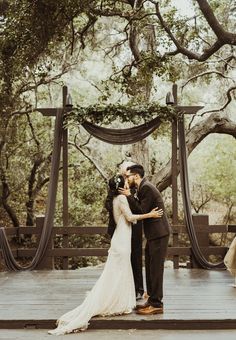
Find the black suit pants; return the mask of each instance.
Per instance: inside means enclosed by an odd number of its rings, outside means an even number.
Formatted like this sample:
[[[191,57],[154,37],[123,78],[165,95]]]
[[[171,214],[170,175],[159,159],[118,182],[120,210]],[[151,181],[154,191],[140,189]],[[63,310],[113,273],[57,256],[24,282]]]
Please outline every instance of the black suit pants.
[[[132,226],[131,248],[131,262],[134,279],[136,295],[139,293],[142,295],[144,291],[143,284],[142,263],[142,223],[140,220],[138,223]]]
[[[149,297],[148,301],[150,305],[154,307],[158,307],[162,306],[163,292],[163,285],[164,263],[168,246],[169,235],[163,237],[150,240],[147,240],[145,250],[145,263],[146,275],[147,293]]]

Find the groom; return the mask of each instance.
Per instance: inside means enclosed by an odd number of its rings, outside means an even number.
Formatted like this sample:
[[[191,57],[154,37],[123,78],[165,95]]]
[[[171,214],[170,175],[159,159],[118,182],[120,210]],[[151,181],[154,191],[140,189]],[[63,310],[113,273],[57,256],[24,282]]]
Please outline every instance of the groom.
[[[162,300],[163,296],[163,283],[164,263],[167,250],[170,231],[170,226],[165,213],[163,200],[160,193],[155,186],[144,177],[144,169],[142,165],[135,164],[127,168],[126,175],[130,189],[120,189],[120,193],[126,195],[130,206],[131,210],[139,210],[140,213],[146,213],[156,207],[164,211],[163,217],[159,219],[147,219],[143,221],[144,233],[147,240],[145,250],[145,263],[146,275],[147,293],[149,297],[147,301],[144,305],[136,305],[137,313],[143,315],[150,315],[163,313],[163,304]],[[136,187],[138,191],[138,200],[132,196],[130,190],[134,187]]]

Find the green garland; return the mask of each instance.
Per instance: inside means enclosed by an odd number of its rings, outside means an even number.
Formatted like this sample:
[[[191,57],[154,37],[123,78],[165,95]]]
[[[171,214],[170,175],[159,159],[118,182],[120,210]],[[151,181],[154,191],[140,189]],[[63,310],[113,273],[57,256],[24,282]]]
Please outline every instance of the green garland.
[[[101,124],[108,125],[114,121],[118,119],[123,123],[126,122],[131,122],[135,124],[140,124],[140,121],[146,122],[149,121],[155,117],[160,117],[162,121],[173,121],[173,119],[181,117],[181,112],[177,111],[173,106],[161,106],[156,103],[147,103],[149,104],[133,105],[110,104],[106,106],[97,105],[99,104],[86,107],[78,106],[71,111],[66,114],[65,121],[65,126],[76,125],[81,125],[84,121],[88,121],[95,124]]]

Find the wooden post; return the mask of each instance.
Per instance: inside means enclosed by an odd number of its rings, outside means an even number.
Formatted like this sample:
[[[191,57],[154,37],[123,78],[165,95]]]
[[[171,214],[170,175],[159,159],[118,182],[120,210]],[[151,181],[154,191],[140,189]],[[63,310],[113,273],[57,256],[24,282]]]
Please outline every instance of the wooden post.
[[[174,225],[178,224],[178,196],[177,175],[178,172],[177,167],[178,162],[177,155],[177,120],[175,119],[172,123],[172,161],[171,165],[172,169],[172,224]],[[177,85],[173,83],[172,93],[173,91],[174,102],[174,106],[177,106]],[[175,255],[176,256],[173,256],[174,269],[180,268],[179,267],[179,256]],[[178,247],[178,234],[174,233],[176,234],[173,234],[173,245],[174,247]]]
[[[209,245],[209,233],[207,229],[208,229],[209,223],[209,216],[207,215],[195,214],[191,217],[193,217],[193,221],[196,233],[197,238],[200,248],[203,247],[208,247]],[[193,255],[192,255],[190,259],[191,264],[191,268],[201,268],[195,259]],[[203,252],[203,254],[208,261],[208,256]],[[204,233],[204,227],[206,227],[206,231]]]
[[[48,253],[54,248],[54,244],[53,235],[51,235],[47,248],[46,252],[43,259],[39,264],[36,269],[39,270],[50,270],[54,269],[54,257]],[[40,239],[40,235],[41,235],[44,222],[44,216],[37,216],[36,219],[36,228],[39,229],[39,233],[37,235],[37,247]]]
[[[64,128],[63,131],[63,180],[63,226],[66,227],[68,226],[68,130]],[[66,97],[67,99],[68,90],[66,86],[63,86],[63,104],[64,112],[65,114],[66,108]]]
[[[63,129],[63,146],[62,144],[63,150],[62,154],[63,158],[63,227],[68,227],[69,220],[68,207],[68,131],[67,129]],[[66,111],[66,101],[68,93],[68,89],[67,86],[63,86],[63,104],[64,114]],[[67,235],[63,235],[63,247],[68,247],[68,235],[66,234]],[[63,269],[68,269],[68,257],[63,257]]]
[[[1,249],[0,251],[0,270],[3,271],[5,270],[5,267],[3,258],[1,253]]]
[[[63,211],[62,216],[63,222],[63,226],[67,228],[69,221],[68,215],[69,217],[68,210],[68,133],[67,129],[63,129],[62,134],[62,142],[59,147],[62,147],[63,174],[62,177],[63,200]],[[68,110],[68,109],[66,105],[68,91],[67,86],[63,86],[62,93],[62,108],[37,108],[37,111],[41,112],[44,116],[55,116],[58,114],[58,110],[62,110],[64,115]],[[63,269],[68,269],[68,257],[64,257],[63,260]],[[63,246],[67,247],[68,245],[68,234],[65,234],[63,238]]]

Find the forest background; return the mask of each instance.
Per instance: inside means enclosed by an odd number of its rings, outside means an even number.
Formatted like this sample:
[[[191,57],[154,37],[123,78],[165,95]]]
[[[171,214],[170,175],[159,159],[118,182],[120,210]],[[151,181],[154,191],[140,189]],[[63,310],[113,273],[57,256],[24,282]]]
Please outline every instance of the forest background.
[[[62,103],[62,86],[66,84],[73,99],[74,107],[78,107],[86,119],[87,107],[93,108],[94,112],[102,107],[113,104],[110,116],[110,126],[118,128],[141,124],[145,118],[143,114],[131,116],[131,107],[140,108],[140,113],[152,103],[165,106],[165,98],[173,83],[178,84],[178,102],[182,105],[201,105],[205,108],[193,117],[186,116],[186,131],[190,185],[193,213],[209,214],[211,224],[222,224],[235,223],[236,215],[236,106],[235,102],[236,86],[236,8],[234,0],[163,0],[159,1],[135,0],[82,0],[0,0],[0,101],[1,105],[0,122],[0,226],[34,225],[36,216],[44,214],[47,195],[54,128],[54,118],[44,117],[36,111],[35,107],[60,107]],[[104,207],[108,178],[114,174],[124,160],[130,160],[144,164],[148,177],[161,191],[165,201],[169,218],[171,219],[171,124],[167,121],[147,139],[130,146],[114,146],[103,143],[88,135],[83,128],[73,124],[69,129],[69,209],[70,225],[107,225],[107,213]],[[93,238],[83,237],[72,238],[69,242],[85,247],[94,244],[107,244],[106,238],[98,236]],[[62,183],[60,178],[58,191],[55,224],[61,225],[62,215]],[[97,263],[98,259],[73,259],[71,267]],[[121,117],[117,117],[115,108],[118,104],[125,108]],[[179,189],[179,220],[183,220],[180,187]],[[211,241],[229,244],[230,239],[217,238]],[[32,239],[21,240],[25,246],[32,246]]]

